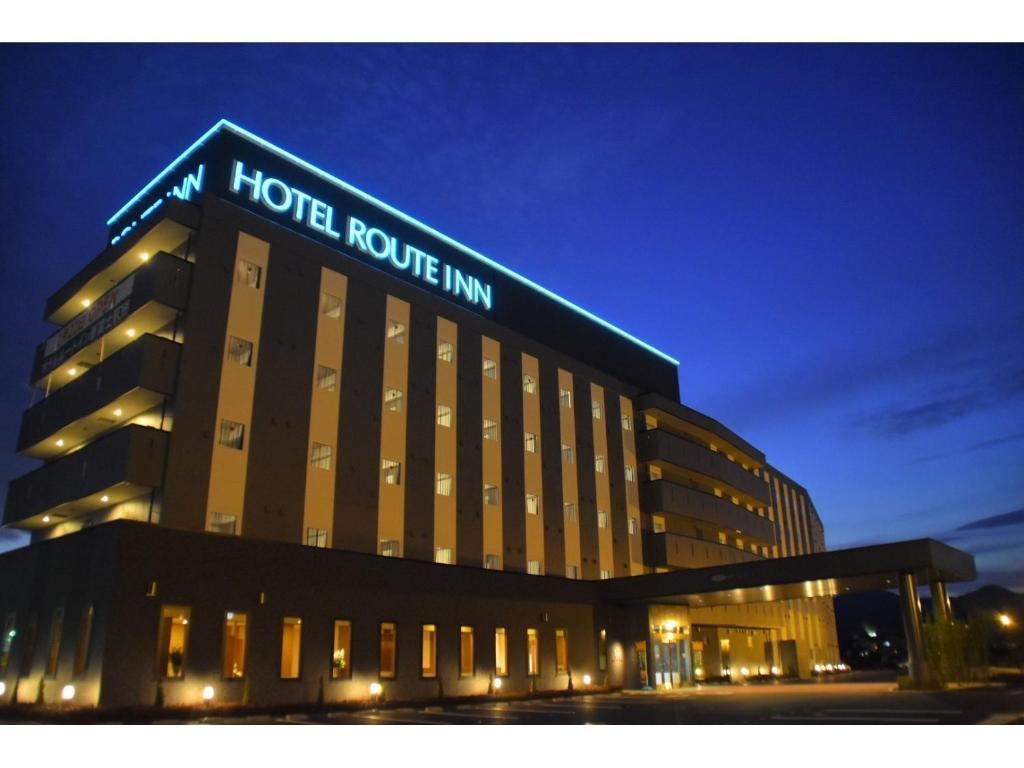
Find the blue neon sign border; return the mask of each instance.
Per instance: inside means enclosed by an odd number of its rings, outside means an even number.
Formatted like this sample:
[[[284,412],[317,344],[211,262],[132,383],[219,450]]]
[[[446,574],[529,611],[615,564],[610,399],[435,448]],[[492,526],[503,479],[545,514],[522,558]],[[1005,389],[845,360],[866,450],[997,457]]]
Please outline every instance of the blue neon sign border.
[[[222,129],[226,129],[357,197],[438,239],[492,268],[572,310],[678,367],[679,361],[594,314],[525,277],[397,209],[226,119],[221,119],[194,142],[107,221],[109,227],[129,210],[196,150]]]

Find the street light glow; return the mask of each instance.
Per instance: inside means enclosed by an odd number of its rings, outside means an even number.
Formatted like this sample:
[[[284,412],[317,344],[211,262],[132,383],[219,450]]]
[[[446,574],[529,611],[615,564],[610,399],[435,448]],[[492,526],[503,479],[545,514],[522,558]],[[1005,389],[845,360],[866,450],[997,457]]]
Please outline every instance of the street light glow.
[[[1013,621],[1010,615],[1004,612],[998,614],[998,619],[1002,627],[1008,627],[1012,625]]]

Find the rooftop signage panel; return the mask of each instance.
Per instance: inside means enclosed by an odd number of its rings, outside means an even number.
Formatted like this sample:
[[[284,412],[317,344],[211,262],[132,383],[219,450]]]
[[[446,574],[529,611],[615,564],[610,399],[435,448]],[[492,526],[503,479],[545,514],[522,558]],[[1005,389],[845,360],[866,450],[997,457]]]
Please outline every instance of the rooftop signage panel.
[[[171,197],[189,201],[201,194],[214,194],[361,261],[367,262],[423,289],[504,323],[542,297],[627,341],[666,364],[677,368],[679,361],[495,261],[235,124],[222,119],[193,143],[109,219],[111,245],[115,245]],[[523,329],[542,332],[551,317],[540,311],[536,329]],[[528,325],[530,319],[516,316],[515,326]]]

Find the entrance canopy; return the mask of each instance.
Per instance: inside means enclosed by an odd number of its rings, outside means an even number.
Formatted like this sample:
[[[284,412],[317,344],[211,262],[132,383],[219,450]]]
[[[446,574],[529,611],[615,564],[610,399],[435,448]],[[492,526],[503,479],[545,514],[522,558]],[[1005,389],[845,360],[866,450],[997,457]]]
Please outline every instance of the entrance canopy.
[[[970,581],[977,577],[972,555],[932,539],[919,539],[856,548],[828,551],[806,555],[621,578],[598,582],[602,599],[622,603],[672,603],[698,607],[748,604],[800,598],[831,596],[873,590],[898,588],[901,574],[912,574],[916,584]]]

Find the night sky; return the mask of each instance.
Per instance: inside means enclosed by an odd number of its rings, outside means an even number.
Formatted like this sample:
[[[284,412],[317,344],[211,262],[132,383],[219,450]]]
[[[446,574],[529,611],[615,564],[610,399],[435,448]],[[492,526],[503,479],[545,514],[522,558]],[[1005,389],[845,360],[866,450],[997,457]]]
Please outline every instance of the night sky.
[[[34,348],[50,331],[40,320],[44,299],[104,247],[106,219],[215,121],[224,116],[569,298],[678,359],[683,402],[722,421],[766,453],[771,462],[808,488],[824,521],[830,548],[931,535],[977,554],[981,580],[1024,589],[1024,48],[987,46],[271,46],[6,46],[0,47],[0,222],[3,232],[0,477],[5,482],[35,465],[13,456],[20,414],[34,399],[26,382]],[[22,535],[0,530],[0,549],[23,543]]]

